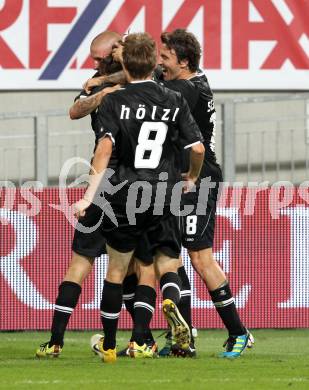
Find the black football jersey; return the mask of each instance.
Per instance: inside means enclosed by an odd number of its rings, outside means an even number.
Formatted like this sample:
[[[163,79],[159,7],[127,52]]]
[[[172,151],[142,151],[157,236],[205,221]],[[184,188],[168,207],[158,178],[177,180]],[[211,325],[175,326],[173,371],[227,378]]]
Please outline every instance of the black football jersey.
[[[206,76],[202,73],[188,80],[177,80],[159,81],[164,85],[172,90],[179,91],[187,101],[191,112],[195,120],[198,125],[204,139],[204,145],[206,150],[211,152],[210,158],[215,158],[214,148],[215,150],[215,139],[214,141],[216,126],[216,113],[214,103],[212,90],[211,90]]]
[[[152,185],[156,184],[161,180],[166,181],[171,188],[180,178],[181,165],[179,157],[183,149],[203,141],[200,131],[191,114],[187,103],[181,95],[150,80],[130,83],[123,88],[107,96],[99,107],[98,116],[101,128],[99,138],[109,135],[112,139],[115,146],[118,163],[115,175],[111,181],[114,184],[121,183],[128,179],[128,184],[138,181],[146,181]],[[167,172],[167,180],[159,175]]]
[[[155,80],[166,87],[181,93],[188,103],[191,113],[199,128],[204,139],[205,157],[203,166],[200,178],[204,177],[211,176],[214,181],[220,181],[222,176],[220,167],[216,161],[215,148],[216,114],[212,91],[210,87],[206,76],[203,72],[199,72],[198,75],[188,80],[183,79],[177,80],[163,80],[159,71],[154,74]],[[182,169],[185,173],[189,167],[189,155],[187,153],[183,155],[182,165]]]

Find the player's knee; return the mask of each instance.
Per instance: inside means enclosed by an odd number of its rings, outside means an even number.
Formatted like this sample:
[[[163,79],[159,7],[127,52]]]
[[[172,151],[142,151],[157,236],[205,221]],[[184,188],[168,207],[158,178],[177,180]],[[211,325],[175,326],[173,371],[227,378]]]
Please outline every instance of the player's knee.
[[[73,282],[82,285],[83,281],[86,279],[90,272],[92,268],[92,263],[90,262],[85,258],[84,259],[80,258],[77,260],[73,258],[71,263],[67,271],[63,280]]]
[[[144,285],[149,286],[155,288],[156,282],[156,275],[155,270],[153,265],[150,265],[146,266],[142,266],[138,277],[138,281],[140,285]]]
[[[87,277],[90,271],[89,269],[81,268],[83,267],[74,266],[70,267],[66,273],[65,277],[64,277],[63,281],[68,281],[76,283],[80,285],[82,285],[83,282]]]
[[[127,271],[128,270],[122,267],[109,267],[106,276],[106,280],[107,280],[112,283],[116,283],[120,284],[124,282],[123,281],[126,275]]]
[[[199,258],[199,251],[192,251],[188,250],[188,253],[192,263],[194,263],[198,262]]]
[[[69,266],[68,271],[73,270],[77,270],[75,271],[89,274],[88,273],[92,268],[94,262],[94,258],[83,256],[73,252],[73,255]]]
[[[189,254],[192,264],[197,271],[197,272],[201,272],[207,270],[207,268],[211,267],[216,261],[213,256],[211,248],[208,248],[203,250],[197,251],[189,251]]]
[[[109,257],[109,263],[106,278],[109,282],[118,283],[122,283],[124,279],[127,274],[129,265],[134,251],[128,252],[121,252],[107,245],[107,250]]]
[[[156,276],[157,274],[158,279],[160,279],[162,275],[163,275],[168,272],[176,272],[176,274],[179,267],[179,259],[175,259],[160,255],[156,257],[155,262]]]

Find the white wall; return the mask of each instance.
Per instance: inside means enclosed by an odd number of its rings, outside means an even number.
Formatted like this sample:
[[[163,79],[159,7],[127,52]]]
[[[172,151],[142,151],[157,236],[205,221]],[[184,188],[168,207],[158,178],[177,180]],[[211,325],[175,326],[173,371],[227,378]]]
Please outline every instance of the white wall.
[[[281,180],[291,180],[297,184],[307,179],[308,173],[304,166],[308,163],[308,151],[306,123],[304,118],[305,112],[305,106],[304,101],[282,101],[280,102],[240,104],[235,108],[236,120],[236,148],[237,180],[245,181],[250,180],[268,180],[272,181]],[[0,121],[0,180],[9,179],[22,181],[34,177],[34,127],[32,119],[10,119]],[[93,139],[89,118],[77,121],[71,121],[66,113],[62,116],[49,118],[48,127],[50,132],[49,143],[49,176],[57,179],[64,159],[77,155],[89,159],[92,153]],[[55,110],[68,110],[79,91],[41,91],[11,92],[0,92],[0,113]],[[243,97],[259,97],[275,94],[271,92],[215,92],[216,100]],[[218,105],[217,155],[220,162],[222,153],[220,127],[221,111]],[[288,116],[298,119],[286,120],[281,119]],[[76,173],[82,172],[84,168],[78,167]],[[286,92],[274,93],[283,96]],[[295,161],[292,171],[291,161]],[[275,130],[279,131],[276,136]],[[278,159],[280,166],[276,163]]]

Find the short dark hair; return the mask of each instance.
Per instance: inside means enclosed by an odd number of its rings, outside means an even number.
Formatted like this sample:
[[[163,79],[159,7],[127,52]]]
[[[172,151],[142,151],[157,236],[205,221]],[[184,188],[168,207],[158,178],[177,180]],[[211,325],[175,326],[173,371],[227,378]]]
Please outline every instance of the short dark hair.
[[[150,35],[146,33],[137,33],[133,34],[130,34],[125,38],[123,50],[123,63],[127,71],[128,71],[132,78],[138,79],[139,78],[145,78],[151,74],[156,65],[157,56],[156,49],[156,43]]]
[[[161,34],[161,42],[166,45],[169,50],[174,50],[176,54],[178,61],[187,60],[190,71],[195,72],[199,69],[199,64],[201,56],[201,47],[197,39],[193,34],[189,32],[184,29],[177,29],[170,33],[166,32]]]

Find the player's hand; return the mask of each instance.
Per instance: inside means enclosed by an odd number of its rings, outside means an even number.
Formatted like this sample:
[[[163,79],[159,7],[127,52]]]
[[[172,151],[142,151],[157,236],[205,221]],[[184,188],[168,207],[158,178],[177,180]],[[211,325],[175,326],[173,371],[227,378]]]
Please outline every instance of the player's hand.
[[[121,42],[118,42],[113,45],[112,55],[114,60],[114,61],[122,63],[123,62],[123,58],[122,54],[123,50],[123,44],[122,46]]]
[[[186,173],[182,174],[182,179],[183,177],[184,183],[183,192],[186,193],[190,192],[193,189],[198,178],[191,175],[189,171],[188,173]]]
[[[73,205],[73,209],[75,217],[78,218],[85,216],[86,209],[90,206],[91,202],[83,198],[77,202]]]
[[[98,86],[102,85],[103,81],[103,76],[99,77],[96,77],[88,79],[83,85],[83,88],[87,94],[90,94],[92,89],[97,86]]]

